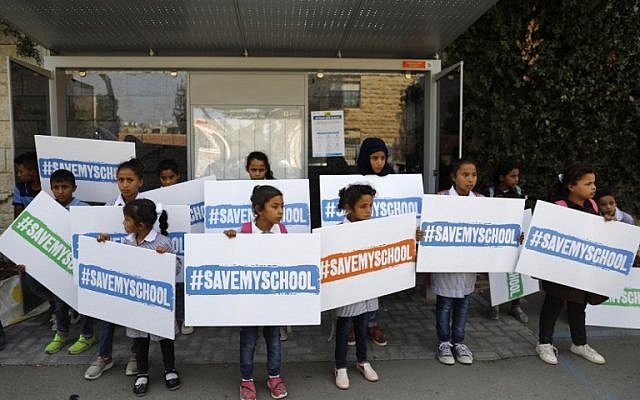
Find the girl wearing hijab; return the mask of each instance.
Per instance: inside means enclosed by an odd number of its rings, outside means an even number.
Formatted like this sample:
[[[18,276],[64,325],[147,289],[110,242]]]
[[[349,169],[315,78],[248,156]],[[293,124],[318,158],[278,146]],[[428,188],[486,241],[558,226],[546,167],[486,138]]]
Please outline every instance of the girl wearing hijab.
[[[373,175],[384,176],[395,173],[388,163],[388,148],[383,140],[375,137],[365,138],[361,145],[357,161],[358,170],[361,175]],[[378,325],[378,307],[367,311],[367,329],[368,337],[375,344],[381,346],[386,346],[388,342],[386,337]],[[355,333],[352,328],[349,334],[348,339],[348,345],[355,345]]]
[[[388,163],[388,149],[383,140],[373,137],[365,139],[362,143],[360,149],[357,162],[359,173],[363,175],[370,175],[374,174],[380,176],[384,176],[395,173]]]

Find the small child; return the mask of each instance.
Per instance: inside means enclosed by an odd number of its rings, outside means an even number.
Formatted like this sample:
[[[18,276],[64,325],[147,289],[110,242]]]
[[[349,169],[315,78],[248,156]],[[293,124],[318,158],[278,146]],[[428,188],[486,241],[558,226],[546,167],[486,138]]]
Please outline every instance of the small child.
[[[73,173],[67,170],[61,169],[53,172],[50,177],[51,189],[56,200],[64,207],[68,210],[72,206],[88,206],[88,204],[72,196],[77,187]],[[54,300],[57,330],[52,341],[45,348],[45,353],[50,354],[57,353],[65,344],[69,342],[69,331],[70,319],[69,315],[70,307],[56,296]],[[94,336],[93,323],[92,319],[83,315],[80,315],[81,334],[76,342],[69,347],[68,352],[71,354],[79,354],[87,350],[95,344],[96,340]]]
[[[251,180],[262,180],[266,179],[271,180],[275,179],[272,171],[270,165],[267,155],[264,153],[259,151],[255,151],[250,153],[247,157],[246,162],[246,170]]]
[[[240,233],[267,234],[284,234],[288,231],[281,222],[284,212],[284,205],[282,192],[273,186],[265,185],[259,185],[254,187],[251,197],[252,208],[255,219],[242,225]],[[260,327],[254,326],[246,326],[241,328],[240,337],[240,367],[241,371],[240,400],[256,400],[256,390],[253,371],[253,360]],[[267,347],[267,369],[268,375],[267,384],[272,398],[279,399],[287,397],[288,390],[280,374],[281,360],[280,327],[276,326],[264,326],[263,333]],[[238,232],[234,230],[228,230],[223,233],[230,238],[234,238]]]
[[[499,164],[495,172],[494,181],[494,185],[489,188],[485,194],[489,197],[525,199],[527,199],[519,185],[521,174],[521,170],[519,165],[512,161],[506,161]],[[516,299],[511,302],[510,314],[519,321],[523,323],[528,323],[528,317],[520,305],[520,299]],[[492,319],[498,320],[500,315],[500,306],[496,305],[489,309],[489,314]]]
[[[544,301],[540,312],[539,329],[539,339],[536,350],[541,360],[549,364],[554,365],[558,363],[557,349],[553,344],[553,334],[556,321],[566,302],[568,319],[572,343],[569,351],[596,364],[606,364],[606,359],[587,343],[587,335],[585,321],[585,312],[587,303],[594,305],[604,302],[608,298],[604,296],[579,289],[548,281],[541,281],[541,286],[545,293]],[[593,169],[584,165],[576,164],[568,167],[564,174],[559,175],[558,194],[559,199],[556,204],[586,213],[598,215],[598,206],[593,198],[596,192],[596,175]],[[604,220],[612,220],[614,216],[605,214]]]
[[[181,176],[176,161],[169,159],[165,159],[159,162],[156,170],[162,187],[167,187],[179,183]],[[180,326],[180,332],[184,335],[189,335],[194,333],[194,328],[184,324],[184,282],[176,282],[176,319]]]
[[[158,163],[156,170],[158,176],[162,187],[166,187],[174,185],[180,182],[181,176],[177,163],[173,160],[169,159],[164,159]]]
[[[337,322],[336,327],[335,362],[335,383],[338,388],[344,390],[349,389],[350,385],[347,369],[347,353],[348,337],[352,328],[355,335],[355,341],[357,362],[356,367],[361,373],[365,379],[371,382],[377,382],[379,378],[377,373],[372,367],[367,358],[367,325],[370,317],[370,313],[378,310],[378,297],[345,306],[336,309]],[[352,184],[340,190],[338,208],[345,211],[345,218],[342,223],[352,223],[370,219],[372,211],[373,200],[377,192],[370,185],[362,184]]]
[[[106,204],[108,206],[123,206],[141,197],[139,191],[143,184],[144,168],[142,163],[139,159],[133,158],[120,164],[117,169],[117,183],[120,194],[115,200]],[[84,375],[85,379],[90,380],[94,380],[99,378],[103,372],[111,368],[114,363],[112,358],[113,340],[115,325],[105,321],[101,321],[101,325],[98,344],[98,355],[95,361],[89,366]],[[135,355],[131,354],[125,369],[125,375],[130,376],[136,375],[138,371],[137,368]]]
[[[432,291],[436,294],[436,329],[439,343],[436,351],[438,360],[445,365],[453,365],[457,361],[462,364],[469,365],[473,363],[473,354],[464,342],[465,336],[465,327],[467,319],[469,306],[469,297],[475,289],[476,273],[432,273],[431,278]],[[483,195],[472,191],[477,183],[477,165],[474,161],[463,159],[455,161],[451,167],[451,179],[453,183],[450,189],[439,192],[438,195],[464,196],[479,197]]]
[[[618,208],[615,196],[613,192],[607,189],[603,189],[598,192],[598,206],[599,206],[601,215],[607,216],[611,219],[629,224],[635,225],[635,220],[633,216],[623,211]]]
[[[37,156],[35,152],[26,152],[15,158],[16,183],[15,183],[12,203],[14,207],[14,218],[16,218],[31,202],[41,191],[41,185],[38,168]],[[51,331],[57,331],[55,313],[55,306],[54,295],[45,287],[27,273],[21,274],[21,284],[42,301],[48,301],[50,305],[49,311],[50,313]],[[16,268],[19,272],[25,272],[25,265],[17,265]]]
[[[125,230],[129,235],[125,240],[126,244],[146,249],[152,249],[160,253],[170,252],[171,248],[171,243],[167,236],[167,213],[150,200],[146,199],[137,199],[126,204],[123,208],[124,219],[123,223]],[[148,356],[150,339],[159,340],[164,364],[164,381],[168,390],[178,390],[181,384],[178,372],[175,367],[174,340],[162,338],[128,327],[126,331],[128,337],[134,338],[133,344],[137,365],[137,373],[133,386],[133,393],[137,396],[144,396],[148,389],[149,380],[148,369],[149,360]],[[110,239],[107,234],[101,234],[98,238],[99,243]],[[157,219],[161,230],[161,235],[152,228]]]
[[[36,196],[41,190],[41,184],[38,170],[37,157],[35,152],[29,152],[16,157],[15,162],[17,181],[14,188],[13,200],[14,210],[14,218],[16,218]]]

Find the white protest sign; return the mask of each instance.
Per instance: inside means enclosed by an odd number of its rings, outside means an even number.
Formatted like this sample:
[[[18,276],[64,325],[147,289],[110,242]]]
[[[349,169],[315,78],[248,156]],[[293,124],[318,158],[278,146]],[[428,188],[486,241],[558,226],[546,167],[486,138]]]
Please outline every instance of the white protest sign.
[[[385,295],[407,289],[415,286],[415,214],[404,214],[396,216],[367,220],[354,223],[347,223],[315,229],[314,234],[320,235],[321,245],[322,311]]]
[[[108,233],[112,242],[124,243],[127,236],[123,225],[124,215],[121,206],[101,206],[99,207],[71,207],[71,233],[73,252],[76,262],[74,266],[76,273],[76,286],[78,283],[77,274],[78,240],[80,236],[89,236],[95,238],[101,233]],[[190,222],[189,207],[185,205],[175,206],[163,205],[163,209],[167,211],[168,219],[168,235],[172,245],[172,252],[178,256],[180,265],[182,265],[182,259],[184,255],[184,235],[190,232]],[[182,268],[176,279],[178,283],[182,281]],[[159,231],[157,221],[154,228]]]
[[[344,123],[344,110],[337,110],[333,111],[311,111],[311,122],[312,144],[313,157],[333,157],[344,156],[345,148]]]
[[[417,272],[513,272],[518,255],[519,239],[523,219],[524,199],[491,198],[463,196],[424,195],[421,228],[425,235],[419,244],[417,268]]]
[[[150,199],[155,202],[170,205],[187,205],[190,207],[191,225],[191,233],[204,233],[204,182],[216,179],[214,175],[203,177],[169,186],[151,190],[140,193],[141,197]]]
[[[221,232],[230,229],[239,230],[242,224],[254,220],[250,198],[254,187],[258,185],[269,185],[278,189],[283,193],[284,207],[284,215],[281,222],[286,228],[289,233],[310,233],[309,194],[309,184],[307,179],[285,179],[283,180],[264,180],[260,181],[252,180],[212,181],[205,182],[205,229],[206,233]]]
[[[386,217],[388,216],[413,213],[419,220],[422,207],[423,183],[421,174],[394,174],[383,177],[375,175],[320,175],[321,225],[326,226],[338,224],[344,219],[344,213],[337,208],[339,198],[338,196],[339,190],[351,184],[370,184],[377,192],[373,203],[372,218]]]
[[[540,291],[539,281],[528,276],[515,272],[508,272],[506,273],[489,273],[489,278],[491,305],[493,306],[505,303],[528,295]],[[530,227],[532,216],[531,208],[524,211],[523,226],[523,232],[527,233]],[[521,245],[519,249],[520,252],[523,246]]]
[[[231,240],[221,233],[211,234],[186,234],[185,277],[185,325],[193,326],[320,325],[320,277],[319,272],[320,250],[319,238],[311,234],[275,234],[271,235],[249,234],[239,234]]]
[[[117,168],[120,163],[135,157],[135,143],[126,142],[47,136],[35,135],[35,141],[42,189],[51,194],[51,188],[49,179],[52,173],[59,169],[65,169],[70,171],[74,174],[77,186],[74,196],[84,201],[101,202],[109,202],[119,195],[116,183],[117,179]]]
[[[46,193],[41,192],[0,236],[0,251],[17,264],[25,265],[28,273],[71,307],[76,308],[77,304],[76,291],[73,282],[73,261],[70,241],[69,224],[69,212]]]
[[[538,200],[529,233],[525,239],[525,245],[517,263],[516,271],[538,278],[603,295],[612,296],[618,295],[626,285],[640,241],[640,227],[618,222],[605,222],[601,216],[594,215]]]
[[[586,316],[586,325],[601,326],[635,329],[640,329],[640,268],[633,268],[628,279],[624,289],[615,296],[610,297],[606,302],[595,306],[587,305]]]
[[[82,314],[171,339],[174,339],[175,279],[176,256],[169,253],[161,254],[153,250],[110,242],[98,243],[94,238],[83,236],[79,238],[79,262],[78,311]]]

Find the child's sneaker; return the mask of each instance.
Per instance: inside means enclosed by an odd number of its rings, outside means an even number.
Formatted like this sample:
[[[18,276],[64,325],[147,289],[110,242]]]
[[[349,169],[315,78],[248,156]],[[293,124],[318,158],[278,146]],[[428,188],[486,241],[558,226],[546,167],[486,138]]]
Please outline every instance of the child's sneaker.
[[[528,319],[529,320],[527,315],[522,308],[518,305],[514,306],[512,306],[510,310],[510,314],[520,322],[525,324],[528,323]]]
[[[87,337],[83,335],[80,335],[78,340],[70,346],[68,350],[69,354],[79,354],[87,350],[93,346],[96,342],[95,336]]]
[[[240,388],[240,400],[256,400],[256,390],[254,381],[241,381]]]
[[[450,342],[441,342],[437,348],[437,357],[440,362],[446,365],[455,365],[455,359],[452,352],[452,346]]]
[[[52,354],[56,353],[61,350],[61,349],[65,344],[69,342],[68,338],[57,333],[54,336],[53,340],[46,346],[44,351],[48,354]]]
[[[107,358],[98,356],[95,361],[91,364],[84,374],[84,378],[88,380],[93,380],[97,379],[101,376],[103,372],[113,367],[114,362],[112,358]]]
[[[605,358],[597,352],[597,351],[587,344],[579,346],[572,344],[570,348],[570,351],[575,354],[581,356],[587,360],[596,364],[605,364],[606,362]]]
[[[181,333],[184,335],[190,335],[194,333],[194,327],[185,325],[184,322],[181,325]]]
[[[344,390],[349,389],[350,385],[347,370],[346,368],[338,368],[340,369],[335,369],[335,383],[338,388]]]
[[[366,380],[372,382],[377,382],[379,379],[377,372],[374,370],[369,362],[365,362],[361,364],[357,362],[356,367],[361,373]]]
[[[538,353],[539,357],[543,361],[548,364],[554,365],[558,364],[557,354],[558,352],[557,348],[551,344],[538,344],[536,347],[536,352]]]
[[[127,376],[133,376],[138,374],[137,360],[136,359],[135,354],[132,354],[129,358],[127,364],[126,363],[125,374]]]
[[[288,393],[287,388],[283,380],[280,376],[275,377],[269,377],[267,380],[267,385],[270,391],[271,397],[274,399],[281,399],[287,397]]]
[[[379,346],[385,346],[388,344],[386,336],[384,334],[378,326],[368,327],[368,335],[369,339],[373,341],[373,343]]]
[[[455,356],[457,362],[467,365],[471,365],[473,362],[473,354],[469,348],[463,343],[456,343],[453,347],[453,352]]]

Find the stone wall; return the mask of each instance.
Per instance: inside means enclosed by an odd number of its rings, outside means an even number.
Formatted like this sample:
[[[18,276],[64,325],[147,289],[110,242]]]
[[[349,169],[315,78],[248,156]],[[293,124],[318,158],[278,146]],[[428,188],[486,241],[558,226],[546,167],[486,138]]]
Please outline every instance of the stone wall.
[[[14,184],[14,167],[13,162],[14,156],[12,132],[10,118],[11,103],[9,93],[9,81],[8,58],[13,57],[33,64],[33,60],[26,59],[17,56],[17,52],[14,38],[3,36],[0,32],[0,231],[2,231],[13,221],[13,212],[12,199]]]

